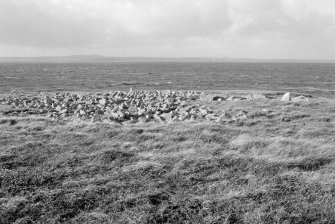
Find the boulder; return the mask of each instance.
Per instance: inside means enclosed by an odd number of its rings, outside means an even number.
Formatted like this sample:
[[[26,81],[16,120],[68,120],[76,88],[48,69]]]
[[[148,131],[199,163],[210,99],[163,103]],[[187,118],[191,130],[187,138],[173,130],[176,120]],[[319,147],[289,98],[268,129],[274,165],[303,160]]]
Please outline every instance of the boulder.
[[[107,104],[107,100],[104,98],[103,98],[99,100],[99,104],[103,106],[105,106]]]
[[[290,92],[285,93],[282,97],[281,100],[282,101],[291,101],[291,96]]]
[[[126,115],[125,112],[119,111],[117,112],[118,116],[119,117],[123,119],[127,116]]]
[[[60,110],[59,113],[62,114],[68,113],[68,110],[66,109],[62,109],[64,110]]]
[[[112,112],[112,113],[107,114],[111,117],[109,118],[117,119],[119,116],[119,114],[117,113]]]
[[[153,114],[148,114],[144,116],[146,117],[145,118],[148,120],[152,119],[154,116]]]
[[[155,121],[159,122],[163,122],[164,120],[163,121],[162,117],[158,116],[160,115],[154,114],[153,116],[155,120]]]
[[[208,110],[206,109],[201,109],[203,108],[199,109],[200,113],[202,113],[202,115],[206,116],[208,114]]]
[[[68,113],[64,113],[60,115],[63,117],[69,117],[71,115]]]
[[[100,115],[96,114],[94,114],[91,119],[91,122],[97,122],[101,121],[101,119]]]
[[[146,123],[147,121],[148,120],[144,117],[139,117],[138,120],[139,123]]]
[[[104,113],[104,111],[100,109],[97,109],[96,112],[98,115],[103,115]]]
[[[195,121],[197,118],[197,116],[193,114],[192,114],[190,118],[190,121]]]
[[[138,108],[137,113],[138,116],[142,116],[147,114],[146,110],[143,108]]]
[[[229,114],[225,112],[217,118],[216,122],[221,123],[228,121],[232,116]]]
[[[132,105],[128,108],[128,112],[131,114],[136,114],[137,112],[137,106]]]
[[[184,113],[179,116],[179,120],[182,121],[183,121],[190,118],[191,116],[191,114],[187,112],[185,113]]]
[[[247,112],[245,111],[239,111],[236,115],[232,117],[232,120],[236,121],[237,120],[244,120],[248,118],[247,116]]]
[[[171,121],[171,120],[173,116],[174,115],[170,112],[171,113],[164,113],[160,115],[160,116],[166,120],[167,122]]]
[[[58,111],[61,111],[62,109],[62,108],[59,104],[58,107],[57,105],[55,109]]]

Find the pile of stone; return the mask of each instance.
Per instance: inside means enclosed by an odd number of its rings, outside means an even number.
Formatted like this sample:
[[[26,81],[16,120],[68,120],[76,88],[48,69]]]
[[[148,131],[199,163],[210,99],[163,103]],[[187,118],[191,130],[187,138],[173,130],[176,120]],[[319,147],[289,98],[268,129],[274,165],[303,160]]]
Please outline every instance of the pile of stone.
[[[86,120],[88,119],[93,122],[104,121],[115,122],[127,124],[134,123],[142,123],[154,121],[159,122],[206,120],[221,123],[228,123],[250,119],[261,116],[270,116],[268,111],[261,111],[256,113],[249,113],[246,111],[240,111],[235,114],[230,114],[226,112],[217,113],[213,110],[203,105],[196,104],[202,93],[193,91],[134,91],[130,90],[129,92],[116,91],[107,93],[95,93],[81,94],[59,93],[51,95],[42,93],[36,96],[18,95],[0,99],[0,104],[10,105],[13,109],[3,113],[7,115],[24,116],[30,114],[37,114],[57,119],[74,118]],[[267,98],[263,95],[256,95],[248,97],[249,95],[239,96],[235,94],[230,96],[217,96],[213,97],[212,101],[224,101],[247,100],[258,98]],[[309,96],[302,96],[292,97],[290,93],[285,93],[280,100],[284,101],[308,101]]]
[[[93,122],[107,120],[109,121],[133,123],[155,121],[162,122],[204,119],[212,120],[214,111],[204,106],[196,105],[190,105],[189,102],[199,99],[201,93],[192,91],[131,91],[127,92],[117,91],[106,93],[75,94],[65,93],[58,93],[53,95],[41,94],[37,96],[30,97],[23,95],[8,97],[4,99],[0,100],[1,104],[11,105],[15,110],[11,113],[16,115],[21,114],[43,114],[51,118],[58,118],[75,117],[83,119],[91,119]]]

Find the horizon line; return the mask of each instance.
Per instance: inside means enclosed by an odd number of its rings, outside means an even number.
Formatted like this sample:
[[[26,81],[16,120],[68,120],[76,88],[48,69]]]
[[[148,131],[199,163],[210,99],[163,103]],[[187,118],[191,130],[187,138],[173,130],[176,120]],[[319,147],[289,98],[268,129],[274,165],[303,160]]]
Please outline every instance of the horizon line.
[[[73,58],[74,59],[152,59],[150,60],[159,59],[165,59],[169,60],[178,59],[185,59],[208,60],[219,60],[246,61],[292,61],[292,62],[296,61],[303,62],[303,61],[310,62],[314,61],[317,62],[335,62],[335,59],[305,59],[283,58],[276,59],[272,58],[241,58],[219,57],[212,57],[190,56],[108,56],[96,54],[85,54],[81,55],[74,55],[52,56],[0,56],[0,59],[46,59],[50,58],[69,59]]]

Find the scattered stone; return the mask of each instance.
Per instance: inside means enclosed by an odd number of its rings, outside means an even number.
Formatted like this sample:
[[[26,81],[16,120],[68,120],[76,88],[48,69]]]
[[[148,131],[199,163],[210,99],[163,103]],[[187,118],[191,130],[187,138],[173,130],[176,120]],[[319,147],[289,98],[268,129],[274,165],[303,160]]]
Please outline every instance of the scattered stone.
[[[302,96],[295,97],[291,99],[293,102],[302,102],[300,101],[308,102],[309,100],[309,98],[305,96],[301,95]]]
[[[266,99],[266,96],[262,94],[254,94],[252,97],[252,98],[257,99]]]
[[[214,98],[213,96],[213,101],[222,101],[226,100],[226,98],[219,96],[215,96]]]
[[[240,98],[236,96],[231,96],[227,98],[227,101],[238,100],[240,100]]]

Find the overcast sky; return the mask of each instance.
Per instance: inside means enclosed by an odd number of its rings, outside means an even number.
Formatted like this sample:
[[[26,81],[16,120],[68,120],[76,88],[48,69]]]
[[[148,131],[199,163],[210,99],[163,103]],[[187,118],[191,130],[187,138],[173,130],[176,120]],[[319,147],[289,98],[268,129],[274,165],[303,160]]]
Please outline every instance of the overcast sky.
[[[98,54],[110,56],[211,57],[293,59],[335,59],[335,0],[0,0],[0,56],[49,56],[83,54]]]

